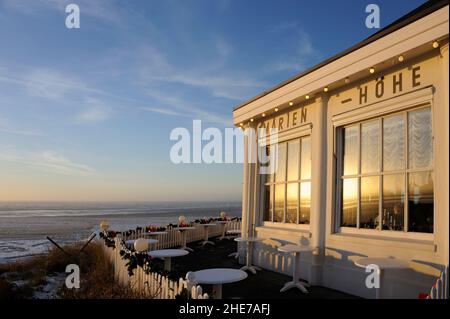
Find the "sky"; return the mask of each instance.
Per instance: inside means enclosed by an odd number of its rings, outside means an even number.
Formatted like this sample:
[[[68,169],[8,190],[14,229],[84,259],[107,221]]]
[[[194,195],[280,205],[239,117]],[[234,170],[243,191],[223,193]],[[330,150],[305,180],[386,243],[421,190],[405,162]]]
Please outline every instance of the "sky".
[[[170,151],[175,142],[168,139],[173,128],[183,127],[192,132],[192,120],[201,120],[203,128],[216,127],[221,130],[232,125],[232,110],[235,106],[294,75],[351,46],[377,31],[365,28],[366,6],[375,2],[380,8],[382,28],[420,5],[424,0],[369,1],[231,0],[133,0],[0,0],[0,201],[200,201],[241,201],[242,164],[173,164],[169,157]],[[80,7],[80,29],[66,29],[66,6],[71,2]]]

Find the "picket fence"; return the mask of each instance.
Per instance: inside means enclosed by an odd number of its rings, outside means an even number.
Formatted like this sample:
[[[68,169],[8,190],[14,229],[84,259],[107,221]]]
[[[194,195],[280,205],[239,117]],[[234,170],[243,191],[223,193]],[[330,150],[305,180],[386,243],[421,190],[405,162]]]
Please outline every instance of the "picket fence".
[[[173,299],[186,288],[191,299],[209,299],[208,294],[204,293],[202,287],[196,284],[194,280],[189,280],[189,276],[186,278],[179,278],[178,282],[153,272],[147,273],[140,267],[134,269],[133,276],[129,276],[126,264],[127,260],[122,259],[120,255],[121,240],[137,239],[144,236],[144,230],[133,233],[129,236],[118,236],[115,240],[115,249],[108,247],[104,244],[104,252],[114,268],[114,276],[116,281],[120,284],[131,288],[144,298],[163,299]],[[173,229],[167,229],[167,234],[158,236],[159,243],[157,244],[156,249],[164,249],[174,247],[181,245],[181,237],[178,231]],[[188,231],[186,242],[188,243],[197,241],[204,238],[203,227],[196,227],[195,230]],[[219,225],[213,225],[209,232],[209,237],[219,236],[222,232]],[[226,230],[236,229],[240,229],[241,225],[241,221],[230,221],[226,226]]]
[[[166,277],[154,272],[147,273],[140,267],[135,268],[132,276],[129,275],[126,267],[127,260],[122,259],[120,255],[120,238],[116,238],[115,241],[116,249],[104,245],[104,252],[114,268],[114,278],[119,284],[132,288],[141,298],[164,299],[174,299],[185,287],[189,293],[189,298],[194,299],[209,299],[209,295],[203,292],[202,287],[187,279],[181,278],[177,281],[174,281]]]
[[[175,229],[168,227],[166,230],[167,234],[159,235],[155,238],[159,241],[157,245],[156,243],[155,249],[166,249],[182,245],[182,240],[181,233]],[[204,239],[204,227],[199,226],[194,224],[195,229],[186,232],[186,242],[188,243],[198,241]],[[232,230],[241,230],[241,220],[234,220],[225,224],[225,231]],[[221,235],[222,231],[221,225],[216,224],[209,227],[209,237],[212,237]],[[122,237],[126,240],[131,240],[139,238],[144,237],[145,230],[144,228],[134,232],[128,236]]]
[[[449,267],[448,264],[437,280],[435,284],[431,289],[428,299],[449,299],[449,284],[448,275]]]

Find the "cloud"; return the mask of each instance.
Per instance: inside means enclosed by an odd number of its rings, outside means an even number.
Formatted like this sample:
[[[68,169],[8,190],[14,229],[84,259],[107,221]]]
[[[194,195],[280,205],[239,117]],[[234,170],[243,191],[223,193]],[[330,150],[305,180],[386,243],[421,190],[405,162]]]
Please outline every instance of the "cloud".
[[[70,77],[65,74],[52,69],[44,68],[35,68],[26,73],[21,75],[19,71],[12,72],[4,71],[0,74],[0,82],[4,82],[18,85],[27,90],[32,96],[54,100],[62,99],[69,94],[75,94],[81,92],[92,94],[101,94],[106,95],[103,91],[87,87],[82,81]]]
[[[38,131],[28,130],[16,127],[16,126],[12,124],[8,121],[6,119],[4,116],[0,116],[0,132],[17,135],[30,136],[44,136],[44,134]]]
[[[232,46],[224,41],[220,36],[213,36],[213,44],[215,49],[214,58],[210,60],[202,59],[201,64],[197,65],[188,64],[184,65],[176,65],[170,62],[167,56],[158,48],[146,45],[139,48],[133,58],[133,52],[129,53],[131,59],[137,62],[138,73],[141,77],[140,84],[148,87],[151,83],[171,83],[205,90],[213,96],[230,100],[241,101],[255,94],[268,84],[255,79],[249,75],[242,71],[232,72],[226,66],[225,59],[233,50]]]
[[[168,107],[164,108],[165,114],[174,113],[171,115],[185,114],[186,117],[190,117],[194,119],[200,119],[210,123],[218,124],[226,126],[232,125],[231,118],[229,119],[208,111],[205,111],[198,107],[198,106],[186,101],[186,99],[179,98],[154,92],[148,92],[148,95],[167,106]]]
[[[95,171],[94,169],[86,165],[73,162],[57,152],[49,150],[37,153],[27,152],[7,151],[0,151],[0,160],[16,163],[39,169],[44,171],[56,174],[75,176],[83,176],[92,175]]]
[[[100,100],[92,98],[89,98],[85,101],[86,109],[79,114],[78,113],[77,120],[80,123],[92,123],[104,121],[108,119],[113,115],[113,111],[111,107],[110,107],[105,104]]]
[[[145,111],[162,114],[167,115],[182,117],[191,117],[185,113],[177,112],[173,110],[162,108],[145,107],[141,107],[140,109]]]
[[[281,32],[288,32],[294,36],[295,38],[288,40],[294,44],[294,49],[290,52],[289,56],[287,56],[266,66],[265,69],[266,72],[272,72],[291,71],[298,72],[304,70],[311,64],[311,59],[316,58],[321,55],[319,51],[314,46],[310,35],[296,22],[287,22],[274,26],[270,31],[274,33]]]

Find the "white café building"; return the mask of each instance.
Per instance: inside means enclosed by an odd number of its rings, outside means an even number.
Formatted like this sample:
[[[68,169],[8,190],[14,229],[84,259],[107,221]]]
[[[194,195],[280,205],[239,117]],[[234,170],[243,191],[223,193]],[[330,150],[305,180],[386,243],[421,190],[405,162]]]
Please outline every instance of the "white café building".
[[[447,1],[430,1],[358,44],[240,105],[233,110],[234,125],[244,128],[278,129],[278,143],[264,147],[268,154],[275,149],[277,171],[273,174],[260,174],[262,164],[245,162],[243,186],[243,235],[273,240],[257,242],[253,247],[253,264],[291,275],[292,259],[267,243],[274,242],[312,245],[314,252],[302,255],[298,268],[301,278],[312,283],[368,298],[375,297],[375,290],[365,287],[366,272],[353,264],[360,257],[392,257],[409,262],[409,269],[387,271],[383,278],[382,295],[387,298],[417,298],[420,292],[428,292],[443,266],[449,264],[449,9]],[[262,139],[245,138],[246,145],[253,143],[264,144]]]

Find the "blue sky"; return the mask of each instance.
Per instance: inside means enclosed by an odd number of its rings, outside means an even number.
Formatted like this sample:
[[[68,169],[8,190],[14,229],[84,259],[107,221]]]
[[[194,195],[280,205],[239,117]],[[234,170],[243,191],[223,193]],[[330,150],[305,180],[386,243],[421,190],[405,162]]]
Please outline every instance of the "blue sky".
[[[304,1],[208,0],[160,1],[71,0],[0,0],[0,200],[69,200],[73,201],[118,200],[168,201],[191,200],[241,200],[242,168],[240,164],[172,164],[168,153],[174,142],[169,140],[170,131],[176,127],[192,127],[192,119],[201,119],[204,127],[213,126],[221,129],[231,126],[231,113],[234,106],[299,72],[353,45],[377,30],[365,28],[365,8],[369,1]],[[422,4],[424,0],[373,1],[380,6],[382,27]],[[78,4],[81,11],[81,29],[67,29],[65,7],[69,2]]]

